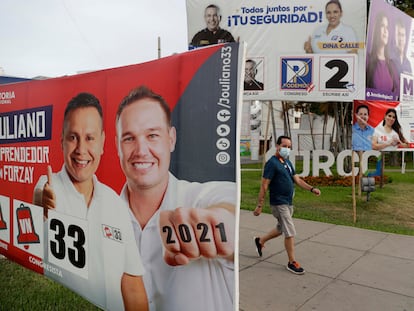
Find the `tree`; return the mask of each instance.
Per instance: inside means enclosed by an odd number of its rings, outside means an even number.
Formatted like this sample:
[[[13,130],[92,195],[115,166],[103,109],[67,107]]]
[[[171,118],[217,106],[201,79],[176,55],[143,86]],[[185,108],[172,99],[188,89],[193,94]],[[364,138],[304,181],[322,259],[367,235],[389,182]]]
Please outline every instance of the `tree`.
[[[414,17],[414,9],[413,5],[412,0],[395,0],[395,2],[394,6],[412,17]]]
[[[414,17],[414,5],[412,2],[412,0],[384,0],[407,14],[408,15],[412,17]],[[367,6],[369,12],[369,10],[371,0],[367,0]]]

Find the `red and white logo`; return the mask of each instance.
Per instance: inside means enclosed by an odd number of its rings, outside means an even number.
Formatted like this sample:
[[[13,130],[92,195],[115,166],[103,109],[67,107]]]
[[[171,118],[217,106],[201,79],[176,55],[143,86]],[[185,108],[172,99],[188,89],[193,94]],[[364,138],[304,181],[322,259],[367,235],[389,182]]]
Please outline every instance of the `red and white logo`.
[[[0,230],[4,230],[7,229],[7,224],[4,219],[3,216],[2,211],[2,207],[0,203]]]
[[[30,208],[21,204],[19,208],[16,209],[16,216],[18,227],[18,231],[17,242],[20,244],[25,244],[40,243],[39,235],[36,233]]]
[[[104,228],[104,234],[107,238],[111,238],[112,237],[112,233],[110,228],[106,226]]]
[[[104,237],[109,239],[114,240],[118,242],[122,242],[122,234],[120,229],[113,227],[108,225],[102,224],[102,229]]]

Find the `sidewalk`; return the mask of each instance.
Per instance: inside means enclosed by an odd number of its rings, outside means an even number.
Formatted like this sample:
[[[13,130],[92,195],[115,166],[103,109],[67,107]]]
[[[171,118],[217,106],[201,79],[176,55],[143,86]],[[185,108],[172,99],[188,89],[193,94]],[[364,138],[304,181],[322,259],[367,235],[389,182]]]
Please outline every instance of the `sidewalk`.
[[[330,224],[294,219],[297,231],[296,244],[296,257],[306,271],[306,275],[295,275],[286,270],[287,258],[282,237],[269,241],[263,250],[263,257],[259,258],[254,247],[253,237],[264,233],[275,225],[275,220],[271,214],[262,214],[256,218],[250,211],[240,210],[239,262],[239,310],[244,311],[289,311],[294,310],[345,311],[405,311],[414,310],[414,237],[380,232]]]

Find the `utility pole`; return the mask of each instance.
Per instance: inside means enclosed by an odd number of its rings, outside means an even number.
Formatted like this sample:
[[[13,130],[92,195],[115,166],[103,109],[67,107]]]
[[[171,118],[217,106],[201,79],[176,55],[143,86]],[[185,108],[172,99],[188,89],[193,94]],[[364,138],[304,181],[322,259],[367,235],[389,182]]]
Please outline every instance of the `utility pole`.
[[[158,59],[162,58],[161,57],[161,39],[162,38],[158,37]]]

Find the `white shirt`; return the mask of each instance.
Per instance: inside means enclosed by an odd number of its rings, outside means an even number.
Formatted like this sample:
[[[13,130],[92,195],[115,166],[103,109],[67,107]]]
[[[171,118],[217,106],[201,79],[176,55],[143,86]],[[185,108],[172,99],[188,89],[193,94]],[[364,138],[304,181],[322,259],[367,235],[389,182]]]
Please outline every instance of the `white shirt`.
[[[135,241],[127,206],[111,188],[99,182],[95,176],[93,177],[94,187],[93,196],[89,207],[87,207],[84,196],[77,191],[70,179],[64,166],[61,171],[52,175],[52,186],[56,196],[56,212],[87,220],[88,225],[87,230],[89,234],[86,238],[88,242],[88,279],[83,278],[65,269],[61,269],[64,277],[61,278],[45,270],[46,275],[69,288],[105,310],[124,310],[121,289],[121,277],[124,272],[133,275],[142,275],[144,271]],[[119,229],[121,239],[114,240],[104,236],[104,226]],[[42,175],[36,185],[35,189],[43,189],[48,176]],[[45,263],[52,254],[45,256]],[[44,225],[49,226],[49,218]],[[52,235],[49,240],[55,240]],[[69,223],[65,227],[67,232]]]
[[[237,197],[236,184],[231,182],[216,182],[198,183],[179,180],[170,173],[168,187],[160,207],[147,223],[143,230],[131,210],[130,213],[136,239],[146,273],[143,277],[151,311],[192,311],[196,310],[205,311],[229,311],[234,309],[233,301],[235,280],[234,263],[223,258],[210,259],[202,258],[195,260],[184,266],[170,266],[165,263],[163,255],[163,248],[159,228],[159,210],[172,210],[178,207],[199,208],[204,208],[220,202],[235,204]],[[125,184],[120,196],[128,202],[127,188]]]
[[[311,37],[311,42],[313,53],[320,53],[335,54],[346,53],[350,50],[355,49],[355,47],[350,47],[350,43],[357,43],[357,37],[353,28],[342,23],[340,23],[335,29],[331,30],[329,34],[326,33],[327,28],[327,24],[322,25],[315,29]],[[326,43],[325,48],[320,44]]]
[[[377,143],[379,144],[383,144],[391,142],[394,138],[399,138],[398,133],[394,130],[392,130],[389,134],[385,129],[382,123],[376,127],[374,133],[374,137],[378,138],[377,139]],[[397,146],[392,146],[392,145],[380,150],[385,151],[393,151],[397,150]]]

